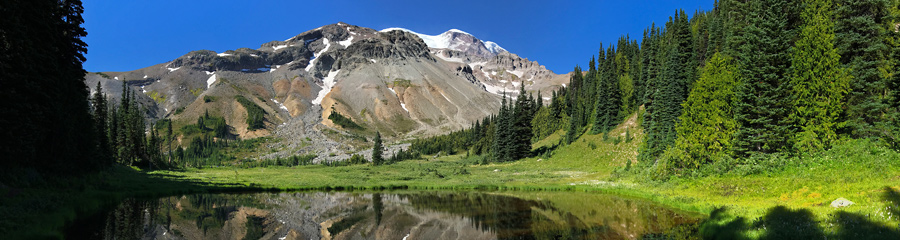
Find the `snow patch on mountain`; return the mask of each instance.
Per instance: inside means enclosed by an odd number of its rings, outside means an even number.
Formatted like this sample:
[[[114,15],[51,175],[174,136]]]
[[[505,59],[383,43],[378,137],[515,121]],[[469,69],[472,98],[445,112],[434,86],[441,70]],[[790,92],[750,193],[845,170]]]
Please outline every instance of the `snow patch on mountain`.
[[[320,105],[325,96],[326,95],[331,91],[335,84],[336,83],[335,78],[340,71],[341,70],[335,70],[337,71],[332,71],[328,73],[328,75],[324,78],[323,79],[323,83],[322,90],[320,90],[317,96],[314,100],[310,102],[315,105]]]
[[[436,54],[437,57],[445,61],[450,62],[456,62],[465,64],[465,60],[461,58],[451,58],[445,57],[441,54]]]
[[[216,76],[214,71],[213,73],[207,81],[207,88],[208,90],[215,81],[216,81]]]
[[[280,49],[288,47],[288,45],[277,45],[279,46],[274,46],[273,49],[274,50],[276,51]]]
[[[400,104],[402,108],[403,109],[407,112],[409,113],[409,112],[408,108],[407,108],[405,103],[401,102]]]
[[[319,56],[327,51],[330,47],[331,46],[329,41],[327,38],[323,38],[323,39],[325,46],[322,50],[317,53],[314,53],[314,58],[310,60],[309,65],[304,69],[308,72],[310,72],[314,66],[316,64],[314,64],[318,57]]]
[[[168,72],[173,72],[180,69],[182,67],[178,67],[176,68],[166,68],[170,71]]]
[[[492,53],[497,54],[503,52],[508,52],[508,51],[501,47],[496,43],[491,41],[483,41],[484,44],[487,49]]]
[[[523,71],[519,70],[516,70],[512,71],[506,71],[508,72],[515,75],[519,78],[523,78],[522,77],[524,73]]]
[[[352,39],[353,41],[354,36],[350,36],[349,38],[343,41],[339,41],[338,43],[344,47],[349,47],[352,43]]]
[[[484,84],[485,88],[485,90],[491,93],[498,95],[503,95],[504,93],[509,94],[513,93],[517,93],[519,92],[518,88],[511,89],[501,86],[496,86],[489,84]],[[515,82],[513,84],[515,87]]]
[[[278,108],[285,110],[283,111],[289,112],[288,108],[284,105],[276,100],[276,99],[272,98],[274,99],[270,99],[280,107]]]

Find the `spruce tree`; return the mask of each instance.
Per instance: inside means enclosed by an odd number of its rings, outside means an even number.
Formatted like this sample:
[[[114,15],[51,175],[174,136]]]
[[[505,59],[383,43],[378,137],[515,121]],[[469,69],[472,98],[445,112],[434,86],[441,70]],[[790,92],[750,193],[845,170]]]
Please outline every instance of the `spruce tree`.
[[[376,131],[376,134],[373,141],[374,143],[372,151],[372,156],[371,156],[373,164],[374,165],[379,166],[377,165],[382,165],[384,162],[383,155],[382,157],[383,151],[382,141],[381,137],[380,132]]]
[[[887,58],[890,50],[883,40],[888,32],[893,31],[893,25],[887,24],[888,10],[888,0],[836,0],[834,29],[836,44],[842,67],[848,70],[852,78],[850,86],[851,90],[846,96],[847,110],[841,119],[847,126],[841,132],[857,138],[876,137],[882,135],[879,125],[884,124],[888,110],[886,89],[887,85],[884,71],[888,71]]]
[[[172,120],[168,120],[166,126],[167,129],[166,133],[166,137],[167,137],[166,141],[168,145],[168,163],[171,167],[172,165],[173,153],[172,148],[172,144],[174,140],[172,125]]]
[[[525,91],[524,84],[521,84],[519,94],[516,100],[513,113],[514,116],[512,120],[514,121],[512,127],[513,131],[510,137],[511,141],[511,151],[509,160],[516,160],[527,157],[530,153],[531,149],[532,127],[531,123],[534,115],[532,101],[528,96],[529,96]]]
[[[668,52],[665,57],[666,61],[658,81],[658,89],[654,96],[653,111],[648,113],[653,120],[648,129],[648,138],[645,146],[641,151],[641,160],[655,160],[669,146],[674,143],[676,136],[675,128],[678,116],[681,115],[681,104],[687,96],[688,87],[692,82],[691,64],[692,48],[689,22],[683,11],[679,11],[667,24],[670,42],[667,48]]]
[[[889,94],[888,102],[889,110],[888,115],[887,128],[884,132],[886,133],[885,142],[895,150],[900,150],[900,71],[895,67],[891,75],[887,79],[887,90]],[[897,61],[900,60],[900,32],[894,31],[889,31],[887,37],[890,49],[890,58],[889,65],[896,66],[900,65]],[[891,11],[891,20],[887,26],[895,26],[900,23],[900,9],[893,7],[894,11]]]
[[[710,54],[714,54],[718,52],[722,52],[725,39],[723,27],[727,16],[723,10],[720,1],[716,0],[714,3],[714,8],[709,12],[708,17],[707,32],[708,30],[708,40],[706,53]]]
[[[721,0],[718,5],[719,16],[721,19],[722,52],[726,55],[734,57],[739,62],[743,61],[741,53],[741,47],[746,44],[746,40],[744,34],[745,29],[749,23],[750,13],[753,9],[751,2],[761,0]]]
[[[111,153],[109,140],[107,136],[108,126],[108,118],[109,114],[107,113],[108,109],[105,96],[100,82],[99,80],[91,100],[93,107],[94,128],[96,131],[98,142],[98,158],[106,165],[111,164]]]
[[[664,52],[666,48],[663,41],[663,31],[652,23],[648,39],[644,39],[643,44],[645,46],[642,50],[644,58],[644,75],[647,80],[645,82],[645,90],[643,103],[645,108],[641,125],[645,130],[645,134],[644,143],[639,147],[638,161],[645,164],[650,164],[654,162],[656,158],[662,152],[659,148],[660,136],[657,121],[658,109],[662,105],[659,99],[660,87],[663,82],[661,78],[660,73],[663,67],[661,61],[665,56]]]
[[[838,117],[842,111],[844,95],[847,91],[849,80],[839,65],[840,57],[834,45],[834,22],[832,21],[831,0],[805,0],[804,4],[805,8],[801,15],[805,22],[801,29],[794,50],[791,55],[791,84],[792,109],[790,120],[798,132],[793,137],[794,148],[802,152],[814,152],[823,150],[829,147],[838,137],[836,132]]]
[[[572,76],[571,75],[570,82],[571,86],[566,94],[569,119],[566,135],[566,144],[569,144],[575,141],[580,134],[582,123],[583,114],[582,105],[580,105],[578,96],[579,87],[583,78],[580,67],[576,66]]]
[[[787,95],[789,91],[787,70],[790,66],[790,49],[793,44],[794,34],[787,16],[792,4],[782,0],[761,0],[751,2],[751,13],[747,15],[749,20],[741,38],[745,42],[739,49],[737,58],[740,68],[741,84],[737,87],[735,103],[733,103],[735,120],[739,127],[735,134],[733,152],[736,157],[741,158],[760,153],[765,154],[780,152],[788,147],[787,137],[790,133],[790,125],[787,120],[789,104]]]
[[[602,109],[604,117],[602,123],[603,132],[608,132],[611,124],[616,121],[621,105],[621,94],[618,83],[618,77],[619,75],[617,58],[620,59],[616,46],[609,46],[607,50],[605,62],[603,79],[600,85],[601,91],[605,92],[603,96],[604,100]]]
[[[598,79],[598,83],[596,87],[596,97],[594,98],[593,118],[594,122],[591,131],[592,135],[606,131],[607,114],[608,106],[610,103],[610,93],[607,85],[609,83],[608,79],[610,74],[616,74],[610,70],[610,63],[609,58],[613,57],[612,55],[608,55],[608,51],[606,52],[601,48],[599,60]]]

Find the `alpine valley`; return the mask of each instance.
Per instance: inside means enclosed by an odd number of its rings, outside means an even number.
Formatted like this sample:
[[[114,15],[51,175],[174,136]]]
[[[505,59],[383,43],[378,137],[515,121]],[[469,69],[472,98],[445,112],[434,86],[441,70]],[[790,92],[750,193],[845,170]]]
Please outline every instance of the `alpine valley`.
[[[442,134],[465,128],[499,110],[502,95],[517,96],[522,84],[529,94],[548,96],[569,81],[569,74],[556,74],[536,62],[507,51],[494,42],[480,40],[471,34],[454,29],[435,36],[427,35],[400,28],[390,28],[379,31],[340,22],[307,31],[283,41],[270,41],[255,49],[241,48],[220,53],[207,50],[192,51],[171,61],[127,72],[105,72],[89,73],[85,78],[86,84],[93,87],[100,83],[109,101],[119,101],[124,87],[137,93],[134,98],[144,109],[149,123],[168,118],[177,130],[194,123],[202,116],[209,115],[224,118],[230,136],[237,139],[271,138],[266,143],[270,151],[252,156],[258,158],[271,158],[312,153],[318,155],[317,161],[350,158],[349,154],[367,147],[365,139],[379,132],[387,138],[397,140]],[[248,119],[256,117],[249,108],[262,110],[262,126],[253,127]],[[336,113],[360,127],[353,127],[337,124],[329,118]],[[185,146],[188,140],[183,135],[178,140]]]

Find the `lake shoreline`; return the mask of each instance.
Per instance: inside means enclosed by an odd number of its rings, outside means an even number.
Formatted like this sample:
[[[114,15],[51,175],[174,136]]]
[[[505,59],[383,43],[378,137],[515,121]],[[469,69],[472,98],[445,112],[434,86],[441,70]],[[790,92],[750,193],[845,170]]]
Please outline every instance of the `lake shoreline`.
[[[870,163],[860,161],[855,165],[840,167],[807,163],[768,174],[726,175],[670,179],[666,181],[648,181],[639,174],[618,173],[622,166],[597,164],[601,159],[579,162],[566,155],[587,147],[590,142],[578,142],[566,147],[573,148],[549,158],[535,157],[506,163],[478,164],[478,159],[455,155],[423,160],[410,160],[382,166],[358,165],[333,167],[317,165],[290,167],[246,168],[226,167],[170,171],[166,170],[148,171],[118,166],[83,178],[52,180],[43,187],[22,190],[13,197],[4,198],[2,209],[6,216],[23,216],[19,219],[4,219],[0,224],[4,230],[2,235],[17,238],[63,238],[66,227],[76,219],[101,211],[118,201],[130,197],[157,197],[201,193],[325,191],[404,191],[408,190],[471,191],[532,191],[539,192],[566,191],[589,192],[645,200],[670,209],[704,215],[707,220],[696,230],[705,237],[729,234],[753,239],[766,236],[764,221],[787,214],[792,217],[800,216],[813,232],[843,231],[847,228],[857,229],[875,229],[883,232],[880,237],[893,237],[900,232],[897,219],[900,185],[891,178],[898,174],[896,164],[884,164],[879,161],[890,161],[895,157],[872,154],[871,143],[860,143],[840,154],[848,157],[880,160]],[[827,205],[835,197],[845,197],[856,203],[850,207],[838,209]],[[839,185],[821,185],[817,183],[840,181],[847,183]],[[724,228],[737,225],[738,229]],[[834,157],[825,153],[824,158]]]

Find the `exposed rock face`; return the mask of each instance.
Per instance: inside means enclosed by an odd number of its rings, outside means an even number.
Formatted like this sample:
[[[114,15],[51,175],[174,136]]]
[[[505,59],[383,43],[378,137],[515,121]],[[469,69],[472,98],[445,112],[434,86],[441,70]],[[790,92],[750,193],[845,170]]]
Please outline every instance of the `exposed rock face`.
[[[244,48],[218,53],[207,50],[194,51],[168,62],[128,72],[90,73],[85,80],[92,88],[100,81],[110,98],[121,95],[121,81],[126,81],[130,89],[135,90],[151,118],[172,118],[177,125],[190,124],[207,111],[216,116],[223,116],[239,137],[248,138],[275,134],[285,141],[278,147],[285,150],[277,155],[287,155],[310,151],[318,153],[348,151],[319,131],[324,127],[338,128],[328,119],[333,109],[365,127],[364,134],[379,131],[387,137],[401,138],[413,135],[432,135],[462,128],[495,112],[499,107],[500,94],[506,92],[515,95],[522,83],[528,92],[542,91],[546,94],[569,80],[566,75],[556,75],[538,64],[508,52],[493,42],[485,42],[459,30],[452,30],[438,36],[428,36],[401,29],[382,31],[340,23],[310,30],[283,41],[274,41],[263,44],[257,49]],[[234,98],[241,95],[266,110],[266,129],[262,131],[246,131],[246,111]],[[317,144],[301,144],[302,141],[311,141]]]

